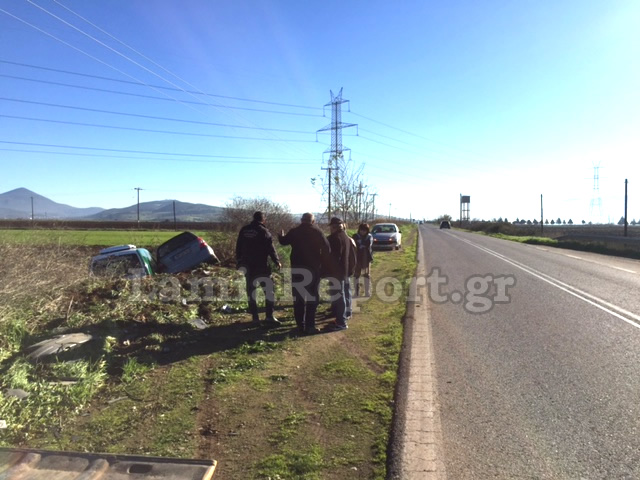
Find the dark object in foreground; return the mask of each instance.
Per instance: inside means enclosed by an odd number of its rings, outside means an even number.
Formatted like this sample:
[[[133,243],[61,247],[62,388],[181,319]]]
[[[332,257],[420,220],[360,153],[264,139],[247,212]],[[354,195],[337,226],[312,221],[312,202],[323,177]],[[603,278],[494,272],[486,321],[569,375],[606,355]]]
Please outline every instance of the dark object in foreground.
[[[195,480],[211,480],[217,464],[215,460],[187,460],[161,457],[65,452],[12,448],[0,448],[0,477],[5,478],[17,478],[35,480],[49,480],[53,478],[61,480],[81,479],[85,480],[147,479],[170,480],[190,479]]]

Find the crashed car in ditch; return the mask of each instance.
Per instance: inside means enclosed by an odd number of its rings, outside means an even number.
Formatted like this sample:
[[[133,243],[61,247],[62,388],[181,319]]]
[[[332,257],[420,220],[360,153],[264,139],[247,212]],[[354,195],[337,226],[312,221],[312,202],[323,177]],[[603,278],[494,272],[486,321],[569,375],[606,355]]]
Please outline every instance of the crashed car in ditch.
[[[207,244],[205,240],[190,232],[184,232],[179,235],[170,239],[158,247],[156,251],[156,255],[157,269],[158,273],[176,273],[191,270],[203,263],[215,264],[220,263],[212,248]]]
[[[110,247],[100,250],[99,254],[92,258],[90,264],[90,273],[95,276],[106,277],[113,277],[136,278],[154,274],[155,272],[155,261],[150,252],[144,248],[138,248],[134,245],[129,244]]]
[[[157,248],[155,258],[146,248],[139,248],[132,244],[110,247],[100,250],[99,254],[92,258],[90,264],[90,274],[97,276],[117,276],[127,278],[137,278],[158,273],[177,273],[191,270],[204,263],[214,264],[219,262],[212,248],[207,244],[205,240],[190,232],[183,232],[164,243]]]

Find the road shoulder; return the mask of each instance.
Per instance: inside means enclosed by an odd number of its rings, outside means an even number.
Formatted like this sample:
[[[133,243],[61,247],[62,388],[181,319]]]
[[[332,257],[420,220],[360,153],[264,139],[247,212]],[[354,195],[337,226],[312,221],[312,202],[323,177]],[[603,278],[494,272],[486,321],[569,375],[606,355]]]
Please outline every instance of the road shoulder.
[[[434,372],[434,362],[427,290],[426,286],[420,286],[421,282],[414,281],[410,289],[406,315],[404,319],[404,335],[396,391],[393,429],[390,443],[388,479],[419,480],[445,479],[446,475],[442,453],[442,438],[437,403],[437,395]],[[426,269],[422,238],[420,234],[418,241],[417,255],[418,265],[415,279],[426,279]]]

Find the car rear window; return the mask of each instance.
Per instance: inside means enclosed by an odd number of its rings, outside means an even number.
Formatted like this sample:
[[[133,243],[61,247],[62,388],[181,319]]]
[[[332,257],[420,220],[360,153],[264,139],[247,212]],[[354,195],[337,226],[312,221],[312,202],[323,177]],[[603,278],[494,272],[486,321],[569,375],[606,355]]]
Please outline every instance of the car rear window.
[[[394,233],[397,231],[396,230],[395,226],[391,225],[385,225],[383,226],[375,226],[372,231],[372,233]]]
[[[195,240],[197,241],[197,236],[190,232],[185,232],[172,238],[160,246],[157,251],[157,257],[161,258],[168,254],[168,253],[180,248],[190,242]]]
[[[92,263],[91,270],[94,275],[99,276],[123,276],[129,274],[131,270],[142,269],[144,268],[136,252],[122,255],[105,257],[105,258],[94,260]]]

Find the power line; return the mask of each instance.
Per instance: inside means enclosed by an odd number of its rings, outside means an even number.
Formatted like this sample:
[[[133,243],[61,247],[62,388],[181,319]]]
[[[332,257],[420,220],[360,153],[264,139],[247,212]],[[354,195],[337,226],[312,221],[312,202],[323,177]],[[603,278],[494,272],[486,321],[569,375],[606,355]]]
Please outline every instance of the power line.
[[[124,58],[135,65],[171,85],[178,88],[184,92],[187,93],[183,88],[137,62],[126,55],[92,36],[83,30],[75,26],[35,3],[31,0],[25,0],[28,2],[64,24],[84,35],[105,48]],[[106,63],[101,61],[102,63],[136,81],[140,82],[142,81]],[[268,134],[282,142],[288,143],[286,142],[288,141],[280,139],[273,133]],[[142,82],[149,88],[153,89],[153,87],[145,82]],[[216,108],[216,105],[209,103],[210,106]],[[173,74],[172,74],[175,78],[180,78]],[[72,46],[66,42],[62,43]],[[126,45],[123,41],[119,43]],[[193,94],[191,96],[197,99]],[[52,34],[51,37],[56,38]],[[164,67],[163,70],[168,71]],[[111,34],[110,36],[115,39]],[[240,117],[242,120],[246,120]]]
[[[194,90],[187,90],[157,85],[150,85],[155,88],[165,90],[180,92],[217,98],[270,105],[287,107],[314,110],[322,110],[322,107],[317,107],[294,104],[270,101],[251,99],[240,97],[216,94]],[[72,75],[108,81],[125,84],[140,86],[148,86],[140,82],[131,81],[96,75],[60,69],[3,60],[0,60],[0,63],[8,64],[47,71]],[[320,115],[312,115],[315,116],[322,116]]]
[[[289,139],[255,137],[223,135],[189,132],[183,132],[164,130],[139,128],[135,127],[124,127],[120,126],[99,124],[84,122],[78,122],[59,120],[20,116],[0,114],[0,117],[39,122],[62,124],[89,127],[110,129],[141,132],[201,137],[252,140],[271,141],[305,143],[319,143],[315,140]]]
[[[34,101],[4,97],[0,97],[0,100],[12,102],[59,108],[71,109],[75,110],[124,116],[149,119],[177,122],[211,126],[230,127],[234,128],[249,129],[267,131],[275,131],[285,133],[289,133],[312,134],[313,132],[304,131],[258,127],[252,127],[243,125],[239,125],[189,120],[166,117],[138,114],[98,109],[51,103]]]
[[[242,156],[213,155],[201,154],[195,154],[171,152],[152,151],[119,149],[94,147],[82,146],[23,142],[0,140],[0,143],[5,144],[42,147],[51,148],[60,148],[74,150],[100,151],[118,153],[129,153],[149,155],[161,155],[179,157],[204,158],[246,159],[247,160],[266,160],[270,161],[285,160],[290,160],[282,157],[264,157]],[[315,162],[315,160],[308,159],[309,162]],[[307,159],[298,159],[302,161]]]
[[[180,100],[169,96],[161,97],[136,93],[80,85],[54,81],[37,79],[5,74],[0,74],[1,77],[24,81],[53,85],[99,92],[127,96],[165,101],[171,101],[188,105],[196,105],[215,107],[209,103],[198,101]],[[220,108],[247,111],[278,114],[285,115],[323,118],[322,115],[264,109],[216,104],[215,108]]]
[[[242,164],[263,165],[267,166],[272,165],[304,165],[308,166],[318,163],[308,161],[304,162],[298,161],[282,161],[270,159],[264,159],[268,162],[262,161],[219,160],[182,159],[163,158],[153,157],[139,157],[115,155],[85,153],[63,152],[40,150],[16,149],[0,148],[0,151],[23,153],[43,153],[56,155],[84,157],[107,158],[127,160],[142,160],[167,161],[197,163],[226,164]]]

